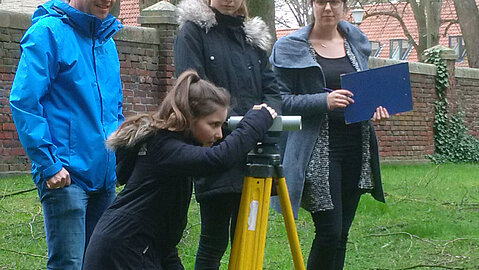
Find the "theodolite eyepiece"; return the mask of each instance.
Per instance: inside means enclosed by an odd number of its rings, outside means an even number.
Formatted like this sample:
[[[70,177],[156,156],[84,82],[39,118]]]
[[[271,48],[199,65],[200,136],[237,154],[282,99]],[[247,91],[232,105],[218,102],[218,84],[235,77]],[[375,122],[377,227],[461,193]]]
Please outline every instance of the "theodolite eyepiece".
[[[273,123],[271,127],[270,127],[268,131],[271,132],[276,132],[290,130],[288,131],[301,130],[302,126],[301,121],[301,116],[277,116],[273,121]],[[228,128],[232,130],[233,129],[235,129],[243,117],[244,116],[231,116],[227,121]]]

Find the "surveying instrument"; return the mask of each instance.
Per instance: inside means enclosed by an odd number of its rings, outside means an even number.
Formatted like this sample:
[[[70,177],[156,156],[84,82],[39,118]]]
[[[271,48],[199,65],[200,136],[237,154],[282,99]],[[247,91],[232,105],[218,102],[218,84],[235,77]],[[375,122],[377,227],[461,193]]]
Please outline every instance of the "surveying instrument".
[[[241,198],[229,263],[228,270],[262,270],[270,198],[273,185],[279,199],[282,216],[284,221],[295,270],[305,270],[290,201],[282,166],[278,145],[280,133],[284,130],[301,130],[301,116],[278,116],[274,121],[263,141],[259,143],[247,156],[247,173],[244,179]],[[235,127],[242,117],[229,117],[228,124],[231,130]]]

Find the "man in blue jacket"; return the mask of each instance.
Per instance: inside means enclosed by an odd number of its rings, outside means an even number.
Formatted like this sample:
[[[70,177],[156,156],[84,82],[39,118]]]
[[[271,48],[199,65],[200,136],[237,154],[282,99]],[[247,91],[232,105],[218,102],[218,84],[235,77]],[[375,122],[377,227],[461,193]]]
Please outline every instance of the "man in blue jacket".
[[[31,161],[31,170],[43,210],[45,230],[48,254],[47,269],[81,269],[84,251],[94,227],[103,212],[113,200],[115,193],[115,155],[104,147],[104,141],[110,133],[114,131],[123,119],[121,108],[122,98],[119,71],[119,62],[115,45],[112,37],[122,26],[109,12],[116,0],[73,0],[68,1],[52,0],[40,6],[33,14],[31,27],[26,31],[20,43],[21,54],[10,95],[10,104],[12,115],[20,141]]]

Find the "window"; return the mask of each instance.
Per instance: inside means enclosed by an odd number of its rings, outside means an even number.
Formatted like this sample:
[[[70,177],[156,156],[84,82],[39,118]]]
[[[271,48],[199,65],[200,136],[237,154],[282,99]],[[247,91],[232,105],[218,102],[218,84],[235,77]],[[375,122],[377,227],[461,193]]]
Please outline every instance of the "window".
[[[462,37],[463,36],[449,36],[449,47],[453,49],[458,57],[459,58],[455,61],[458,62],[460,62],[464,60],[465,55],[466,51],[464,41]]]
[[[374,57],[378,57],[378,56],[382,49],[383,45],[381,45],[381,43],[377,41],[370,41],[371,48],[371,52],[370,56]]]
[[[409,54],[411,50],[412,47],[407,40],[403,39],[392,39],[394,40],[390,40],[390,51],[389,58],[399,60],[405,60]]]

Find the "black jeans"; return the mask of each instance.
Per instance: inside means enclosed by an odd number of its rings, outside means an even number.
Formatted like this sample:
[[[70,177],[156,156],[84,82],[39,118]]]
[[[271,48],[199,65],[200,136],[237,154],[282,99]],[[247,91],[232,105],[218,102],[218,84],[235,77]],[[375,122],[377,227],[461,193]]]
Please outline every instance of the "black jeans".
[[[113,270],[117,269],[144,270],[185,270],[179,257],[176,247],[155,247],[150,238],[142,236],[136,236],[131,238],[119,239],[104,237],[100,235],[96,235],[92,240],[87,249],[83,270],[87,270],[108,269]]]
[[[221,194],[205,199],[200,202],[201,224],[201,231],[198,249],[197,251],[195,265],[195,270],[210,269],[219,269],[220,261],[227,247],[229,235],[232,242],[238,213],[241,194]]]
[[[361,129],[360,125],[345,125],[344,120],[336,121],[330,121],[330,129],[329,176],[330,192],[334,209],[325,211],[319,211],[311,214],[315,227],[315,236],[309,256],[307,266],[307,270],[336,270],[343,269],[349,230],[353,221],[360,198],[362,192],[358,188],[359,177],[360,179],[362,149],[361,142]]]

